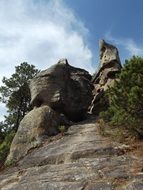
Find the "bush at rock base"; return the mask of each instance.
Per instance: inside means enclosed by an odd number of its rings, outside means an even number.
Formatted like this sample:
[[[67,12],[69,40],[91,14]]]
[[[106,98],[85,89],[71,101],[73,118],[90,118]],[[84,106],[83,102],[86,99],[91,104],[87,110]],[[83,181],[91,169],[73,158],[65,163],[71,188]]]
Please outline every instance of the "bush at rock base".
[[[63,136],[66,130],[66,128],[63,124],[62,126],[59,126],[59,131],[61,132],[62,136]]]
[[[107,110],[108,111],[102,112],[100,113],[100,117],[104,119],[105,121],[109,122],[110,125],[118,126],[127,130],[136,137],[143,138],[143,58],[133,56],[130,60],[126,60],[125,64],[120,74],[119,75],[119,80],[116,81],[114,86],[110,88],[109,89],[106,93],[107,98],[108,96],[109,102],[109,106]]]
[[[11,143],[15,135],[15,132],[11,131],[10,133],[6,135],[5,139],[4,139],[2,143],[1,141],[0,148],[0,168],[4,163],[6,158],[9,152]]]

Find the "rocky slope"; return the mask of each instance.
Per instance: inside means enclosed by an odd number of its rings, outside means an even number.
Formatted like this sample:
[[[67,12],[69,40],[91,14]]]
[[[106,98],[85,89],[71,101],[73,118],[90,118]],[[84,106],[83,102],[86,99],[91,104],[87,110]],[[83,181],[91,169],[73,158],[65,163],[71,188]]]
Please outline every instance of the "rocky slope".
[[[14,166],[0,173],[0,189],[3,190],[41,190],[143,190],[143,172],[140,171],[143,163],[143,159],[130,152],[130,147],[126,145],[113,142],[106,138],[100,136],[98,129],[98,125],[95,118],[77,124],[70,127],[65,135],[54,140],[53,142],[45,141],[41,147],[37,148],[30,152]]]
[[[103,39],[100,43],[100,68],[93,78],[88,72],[82,69],[70,66],[67,60],[63,59],[53,66],[46,70],[41,72],[30,82],[31,102],[33,108],[22,120],[12,143],[6,163],[7,165],[12,164],[12,166],[0,172],[0,189],[5,190],[37,190],[41,189],[50,190],[109,190],[113,189],[118,190],[139,190],[143,189],[143,176],[142,167],[143,161],[142,157],[136,155],[131,151],[131,147],[126,145],[113,142],[110,140],[101,136],[99,132],[96,117],[100,112],[106,108],[108,101],[104,98],[104,94],[108,87],[112,86],[117,78],[116,74],[121,71],[121,65],[117,48],[109,44],[108,45]],[[59,134],[61,127],[68,132],[63,136]],[[52,137],[50,137],[56,135],[58,136]]]

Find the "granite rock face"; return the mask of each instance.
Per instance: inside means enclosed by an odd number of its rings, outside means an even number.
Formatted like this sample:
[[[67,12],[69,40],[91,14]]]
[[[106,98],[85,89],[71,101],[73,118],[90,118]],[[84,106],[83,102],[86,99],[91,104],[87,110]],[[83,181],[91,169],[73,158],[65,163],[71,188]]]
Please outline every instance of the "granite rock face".
[[[100,67],[98,71],[94,76],[92,80],[94,87],[93,93],[94,97],[92,101],[90,109],[90,113],[97,114],[99,114],[99,112],[104,110],[107,106],[108,102],[104,99],[104,92],[108,89],[109,85],[110,87],[114,85],[114,81],[117,80],[116,74],[119,73],[122,67],[121,65],[119,56],[117,48],[107,43],[103,40],[101,40],[99,44],[100,48]]]
[[[117,48],[114,46],[105,42],[104,40],[100,40],[99,44],[100,52],[100,63],[102,67],[103,65],[105,68],[107,64],[108,66],[107,66],[108,68],[110,64],[111,65],[114,65],[114,69],[115,67],[119,68],[121,67],[119,55]]]
[[[48,139],[49,136],[51,136],[55,135],[59,133],[59,126],[64,125],[68,125],[68,122],[64,116],[57,113],[49,107],[45,105],[46,106],[38,107],[40,108],[35,108],[26,115],[21,122],[17,132],[15,136],[11,145],[10,152],[10,153],[7,159],[7,163],[12,161],[13,162],[18,160],[27,154],[29,150],[40,145],[44,142],[45,139]]]
[[[77,68],[73,67],[69,65],[66,59],[62,59],[57,64],[46,70],[39,73],[35,78],[31,80],[30,86],[31,94],[31,103],[34,108],[25,116],[21,122],[10,149],[10,153],[7,159],[7,163],[12,161],[16,161],[27,154],[28,151],[33,148],[40,145],[43,141],[45,139],[52,135],[56,135],[59,131],[59,127],[64,125],[65,129],[71,123],[70,120],[74,121],[83,119],[87,113],[88,108],[92,99],[92,91],[93,87],[90,81],[91,77],[87,71]]]
[[[93,87],[90,81],[91,79],[91,75],[86,71],[82,69],[76,68],[69,65],[66,59],[62,59],[64,60],[61,60],[55,65],[46,70],[39,73],[35,78],[31,80],[30,86],[31,94],[31,104],[34,106],[38,107],[44,104],[48,105],[55,110],[60,113],[63,113],[69,119],[74,121],[83,119],[84,118],[92,99],[92,91]]]
[[[50,143],[46,142],[40,147],[34,149],[30,152],[14,166],[4,171],[0,172],[0,189],[3,190],[69,190],[143,190],[143,173],[141,170],[143,162],[143,157],[139,158],[136,154],[130,152],[130,147],[124,144],[111,141],[107,138],[101,136],[98,130],[98,124],[95,119],[92,119],[72,125],[64,136]]]

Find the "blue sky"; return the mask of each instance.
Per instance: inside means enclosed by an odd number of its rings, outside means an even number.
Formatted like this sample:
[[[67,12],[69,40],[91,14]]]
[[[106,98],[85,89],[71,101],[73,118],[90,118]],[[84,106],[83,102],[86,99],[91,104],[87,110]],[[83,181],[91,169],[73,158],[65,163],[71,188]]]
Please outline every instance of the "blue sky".
[[[94,73],[99,63],[99,54],[98,43],[100,39],[104,39],[108,42],[113,44],[118,47],[121,59],[123,64],[125,59],[129,58],[133,55],[143,55],[143,10],[142,12],[143,4],[143,0],[0,0],[0,81],[1,86],[1,80],[3,76],[9,77],[14,71],[14,67],[25,61],[36,66],[39,69],[45,69],[54,64],[61,58],[67,58],[70,64],[74,66],[83,68],[87,70],[91,73]],[[5,106],[0,103],[0,120],[2,120],[5,113]]]
[[[88,29],[90,34],[89,41],[90,47],[93,53],[93,57],[95,61],[93,64],[98,60],[95,56],[98,56],[97,52],[99,47],[97,46],[99,39],[103,38],[109,42],[115,44],[118,48],[120,52],[120,56],[123,63],[125,59],[132,57],[130,56],[134,55],[132,54],[143,55],[143,25],[142,21],[143,15],[143,0],[91,0],[87,1],[79,0],[64,0],[70,8],[71,6],[75,13],[83,22]]]

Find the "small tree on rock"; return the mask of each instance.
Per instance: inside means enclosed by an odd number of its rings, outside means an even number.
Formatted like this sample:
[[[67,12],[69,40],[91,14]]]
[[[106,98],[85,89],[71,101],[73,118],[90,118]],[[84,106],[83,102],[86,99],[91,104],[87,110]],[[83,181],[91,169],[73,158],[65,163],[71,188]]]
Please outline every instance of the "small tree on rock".
[[[125,64],[120,74],[119,75],[119,80],[115,82],[115,85],[107,91],[107,96],[109,100],[109,106],[107,111],[100,114],[104,119],[105,120],[110,122],[110,124],[125,127],[126,129],[140,137],[143,137],[143,58],[133,56],[130,60],[126,60]]]

